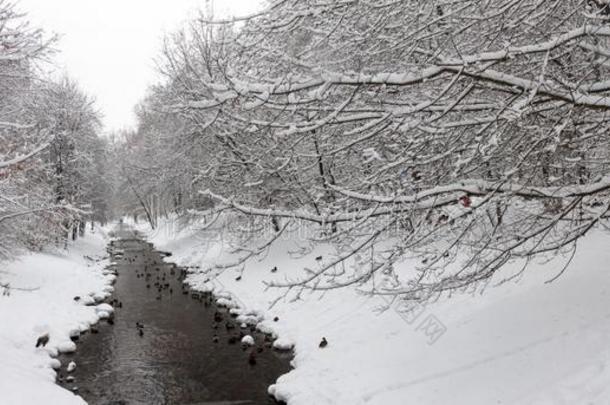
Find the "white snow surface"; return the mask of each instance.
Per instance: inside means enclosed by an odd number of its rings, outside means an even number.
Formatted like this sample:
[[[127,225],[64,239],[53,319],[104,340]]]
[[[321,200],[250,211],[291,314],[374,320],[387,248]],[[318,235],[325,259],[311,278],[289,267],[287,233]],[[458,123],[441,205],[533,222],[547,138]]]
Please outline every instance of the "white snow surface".
[[[278,291],[266,288],[262,281],[296,276],[307,266],[316,268],[315,256],[331,253],[317,248],[306,256],[296,260],[287,253],[296,248],[296,241],[282,240],[264,256],[237,270],[224,270],[215,281],[206,283],[204,274],[192,274],[188,280],[196,288],[214,291],[239,306],[244,319],[263,319],[258,328],[279,338],[276,344],[289,347],[294,345],[294,370],[282,376],[269,388],[269,392],[290,405],[358,404],[473,405],[506,404],[544,405],[581,404],[610,404],[610,276],[608,272],[610,236],[606,231],[594,230],[580,242],[574,261],[562,277],[549,284],[544,283],[561,271],[562,263],[556,260],[532,264],[523,276],[499,286],[489,285],[483,295],[464,293],[422,307],[417,318],[404,319],[397,308],[379,311],[386,303],[380,298],[365,296],[352,289],[306,294],[296,301],[289,296],[270,306],[280,295]],[[139,225],[158,249],[173,252],[170,260],[186,266],[203,266],[234,261],[224,241],[194,227],[181,229],[171,220],[166,220],[153,232]],[[447,331],[434,341],[426,332],[430,321],[436,321]],[[512,264],[500,274],[504,277],[521,269],[520,264]],[[323,336],[329,344],[323,349],[318,347]],[[405,261],[403,270],[408,271],[411,266]],[[274,265],[279,269],[274,274],[270,270]]]
[[[35,289],[31,291],[11,290],[10,295],[0,295],[0,404],[23,405],[56,404],[60,405],[85,404],[84,400],[55,384],[56,369],[60,367],[58,360],[51,357],[62,351],[72,351],[77,347],[69,338],[76,331],[85,330],[100,319],[95,306],[85,306],[85,302],[93,302],[85,297],[102,293],[113,279],[102,274],[102,270],[108,263],[104,259],[107,234],[98,227],[94,232],[71,244],[67,251],[35,253],[27,254],[12,262],[0,262],[0,282],[16,288]],[[50,339],[45,348],[35,348],[36,340],[45,333],[49,333]],[[75,296],[80,296],[82,300],[74,301]]]

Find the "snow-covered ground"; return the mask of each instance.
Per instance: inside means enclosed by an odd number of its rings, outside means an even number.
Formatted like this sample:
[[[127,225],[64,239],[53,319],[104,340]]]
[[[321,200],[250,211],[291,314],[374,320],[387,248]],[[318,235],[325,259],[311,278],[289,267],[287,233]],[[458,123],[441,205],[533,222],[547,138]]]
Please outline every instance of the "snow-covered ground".
[[[315,251],[299,259],[291,258],[289,252],[297,247],[293,240],[284,240],[276,245],[263,257],[246,265],[244,271],[225,270],[214,283],[205,283],[207,275],[191,274],[190,281],[196,288],[209,289],[239,306],[241,315],[252,314],[251,319],[264,319],[258,326],[279,336],[276,345],[295,348],[294,370],[278,379],[269,391],[292,405],[331,404],[414,404],[418,405],[447,404],[481,405],[498,404],[610,404],[610,248],[610,234],[597,230],[582,240],[578,253],[568,271],[554,283],[544,284],[562,268],[557,261],[531,265],[524,276],[498,287],[489,286],[483,295],[462,294],[405,313],[399,306],[379,312],[386,303],[379,298],[364,297],[352,289],[347,289],[304,295],[295,301],[292,296],[280,300],[270,308],[278,297],[278,290],[266,290],[263,280],[282,279],[298,274],[304,266],[316,266],[315,256],[326,252]],[[156,247],[174,253],[170,259],[183,265],[204,266],[232,261],[225,243],[210,233],[193,227],[182,229],[173,221],[167,219],[153,232],[139,225]],[[321,349],[319,344],[324,336],[329,344]]]
[[[76,345],[70,340],[70,335],[86,330],[99,320],[100,307],[84,305],[92,302],[94,297],[101,299],[109,294],[114,275],[103,274],[107,261],[103,259],[108,238],[103,229],[96,228],[94,232],[70,245],[66,252],[56,252],[34,253],[25,255],[14,261],[0,263],[0,283],[12,286],[8,296],[6,289],[0,288],[0,404],[14,405],[67,404],[85,404],[81,398],[55,384],[55,372],[52,368],[60,366],[65,369],[69,364],[58,365],[58,360],[52,358],[60,351],[73,351]],[[49,334],[49,343],[44,347],[35,348],[38,337]],[[75,297],[81,298],[75,302]]]

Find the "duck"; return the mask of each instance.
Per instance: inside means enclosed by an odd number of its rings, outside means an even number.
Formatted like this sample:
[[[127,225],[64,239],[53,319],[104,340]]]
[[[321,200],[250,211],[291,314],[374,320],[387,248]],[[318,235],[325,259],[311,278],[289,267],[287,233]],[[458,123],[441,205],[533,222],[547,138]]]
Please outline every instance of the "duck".
[[[255,365],[256,363],[256,352],[253,350],[252,350],[249,355],[248,358],[248,363],[251,365]]]
[[[46,345],[49,341],[50,337],[48,333],[46,333],[38,337],[35,348],[41,347],[39,346],[45,347]]]
[[[319,342],[319,347],[322,348],[326,347],[328,344],[328,342],[325,337],[322,337],[322,339],[320,343]]]

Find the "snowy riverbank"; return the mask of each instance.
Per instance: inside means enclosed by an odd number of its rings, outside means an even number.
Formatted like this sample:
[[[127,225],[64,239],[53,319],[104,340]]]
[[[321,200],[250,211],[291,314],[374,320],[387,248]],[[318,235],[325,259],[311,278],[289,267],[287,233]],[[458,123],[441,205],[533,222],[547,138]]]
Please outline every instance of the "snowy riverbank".
[[[71,244],[66,252],[33,253],[25,255],[14,261],[0,263],[0,283],[10,285],[10,291],[0,288],[0,403],[14,405],[63,404],[84,404],[81,398],[55,384],[55,372],[52,368],[58,366],[58,361],[52,358],[60,351],[71,351],[76,348],[69,335],[85,330],[100,320],[95,306],[85,306],[86,302],[91,304],[95,295],[99,300],[110,294],[113,276],[104,274],[103,268],[107,265],[105,250],[108,238],[103,229],[96,228],[94,232]],[[49,334],[49,341],[46,347],[35,348],[38,336]],[[60,366],[65,369],[67,363]],[[75,297],[81,298],[75,302]]]
[[[205,282],[208,276],[193,274],[188,280],[197,289],[214,289],[217,295],[228,297],[239,306],[241,315],[249,314],[262,320],[259,326],[280,337],[276,343],[286,347],[295,346],[294,370],[280,378],[269,391],[292,405],[327,404],[469,404],[571,404],[580,403],[605,404],[610,396],[610,277],[606,268],[610,260],[610,235],[601,231],[595,231],[583,240],[569,270],[553,284],[544,283],[562,269],[557,261],[533,266],[519,279],[496,288],[488,287],[484,295],[461,295],[406,313],[395,307],[379,312],[384,303],[378,298],[368,298],[348,289],[302,295],[297,301],[293,294],[280,300],[269,310],[270,304],[278,298],[278,290],[266,290],[262,281],[296,276],[306,266],[316,266],[315,256],[328,253],[316,250],[296,260],[288,253],[297,247],[295,241],[285,240],[276,245],[263,257],[248,264],[243,271],[226,270],[213,282]],[[159,249],[173,252],[171,260],[183,265],[204,267],[233,260],[225,242],[208,231],[198,231],[196,226],[182,229],[172,221],[164,221],[154,233],[139,226]],[[324,349],[318,347],[323,336],[330,342]]]

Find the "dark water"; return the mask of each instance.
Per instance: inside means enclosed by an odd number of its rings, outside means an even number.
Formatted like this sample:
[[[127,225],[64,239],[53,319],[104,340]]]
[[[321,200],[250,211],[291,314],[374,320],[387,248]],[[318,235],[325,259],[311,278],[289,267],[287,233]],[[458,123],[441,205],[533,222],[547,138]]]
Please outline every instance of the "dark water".
[[[122,308],[115,307],[114,325],[102,320],[96,327],[97,333],[88,332],[77,340],[78,349],[76,354],[61,356],[63,367],[58,377],[59,383],[68,389],[78,388],[78,394],[91,404],[216,404],[272,404],[277,403],[267,395],[267,387],[281,375],[289,371],[290,356],[270,349],[264,335],[240,328],[227,312],[213,306],[211,297],[193,298],[191,293],[184,295],[180,268],[162,261],[162,254],[122,225],[115,233],[120,239],[114,242],[110,250],[118,275],[113,298],[121,302]],[[256,347],[245,349],[239,343],[229,344],[230,337],[239,337],[240,332],[252,335],[256,341]],[[77,365],[76,370],[68,375],[65,367],[72,359]],[[223,320],[215,324],[215,311],[221,311]],[[236,325],[235,329],[226,330],[227,321]],[[136,323],[143,324],[142,337]],[[67,382],[66,376],[73,376],[75,381]],[[160,283],[162,288],[160,293],[154,283]],[[256,364],[249,364],[252,356]],[[213,341],[216,334],[218,342]]]

